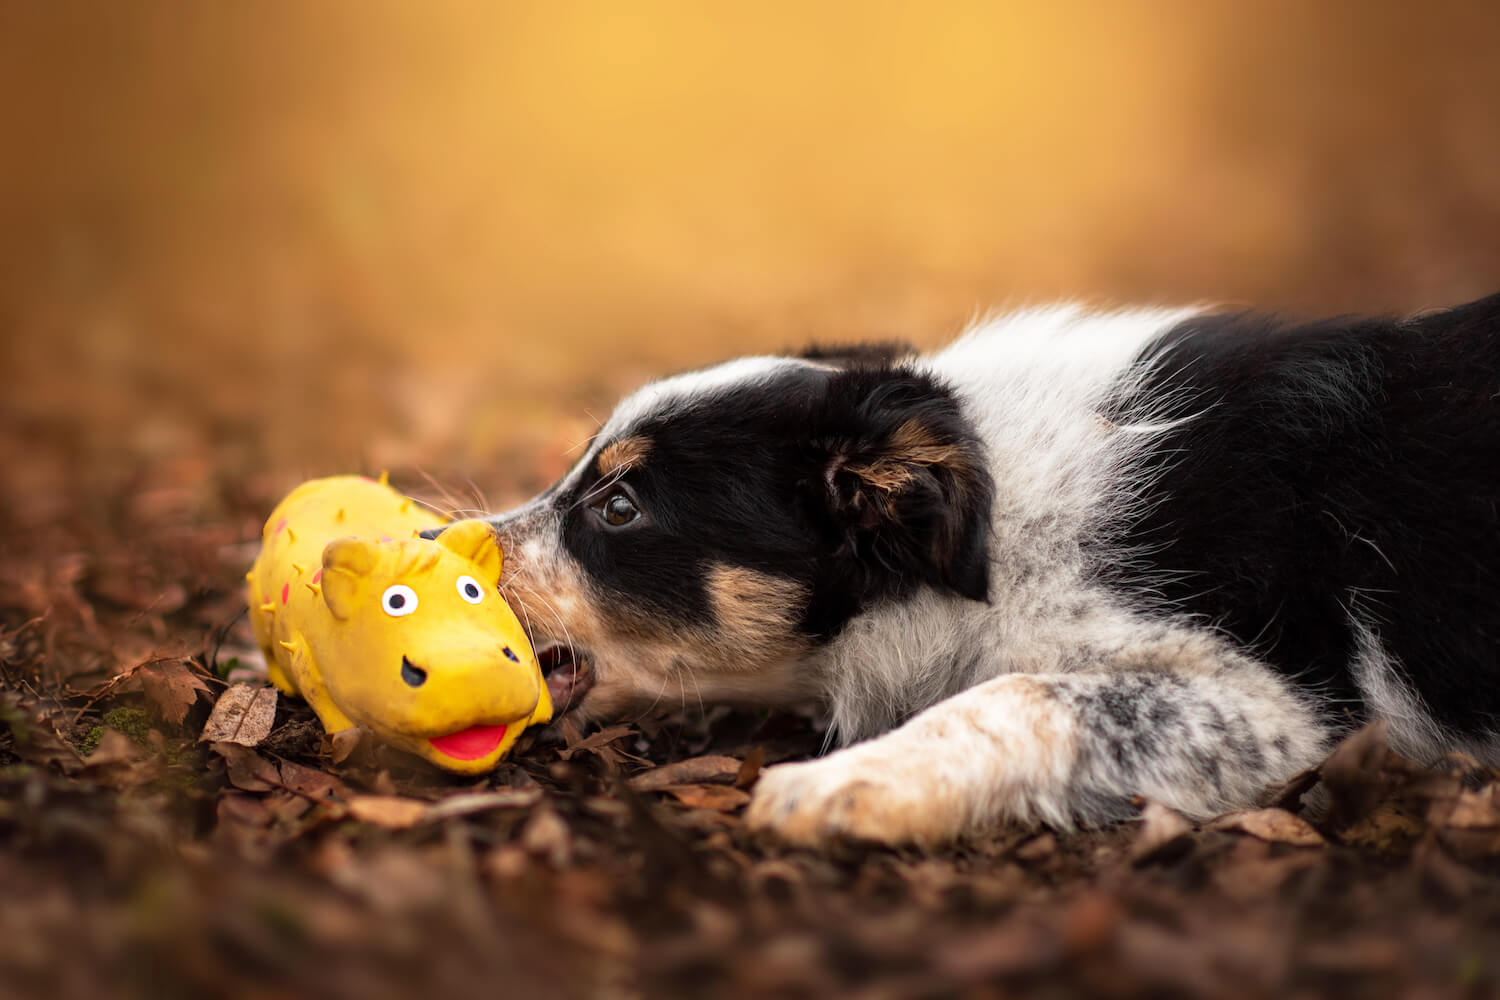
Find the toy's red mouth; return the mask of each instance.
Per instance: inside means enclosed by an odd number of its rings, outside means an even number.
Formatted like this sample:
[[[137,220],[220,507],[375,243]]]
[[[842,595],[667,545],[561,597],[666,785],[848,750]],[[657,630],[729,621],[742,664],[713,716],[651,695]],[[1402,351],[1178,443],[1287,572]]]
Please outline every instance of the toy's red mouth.
[[[475,726],[429,740],[430,744],[441,753],[458,760],[476,760],[484,757],[491,753],[499,746],[507,731],[507,726],[502,724],[497,726]]]

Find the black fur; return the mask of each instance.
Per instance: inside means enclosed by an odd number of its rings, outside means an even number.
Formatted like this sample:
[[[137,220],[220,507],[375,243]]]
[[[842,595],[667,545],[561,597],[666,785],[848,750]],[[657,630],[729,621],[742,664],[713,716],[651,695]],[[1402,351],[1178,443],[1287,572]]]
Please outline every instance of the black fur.
[[[837,540],[829,567],[862,607],[882,598],[904,596],[923,583],[978,601],[988,597],[989,569],[987,536],[993,491],[982,448],[952,393],[931,376],[898,368],[849,370],[832,378],[819,413],[814,416],[808,447],[820,483],[808,485],[818,495],[826,526]],[[900,448],[902,428],[916,428],[926,442],[947,455],[941,462],[927,463]],[[860,471],[879,466],[898,467],[904,483],[890,491]]]
[[[1500,508],[1500,296],[1410,320],[1338,320],[1296,325],[1253,314],[1194,319],[1169,332],[1150,351],[1156,372],[1136,395],[1119,400],[1118,418],[1153,407],[1165,419],[1193,417],[1165,435],[1146,460],[1154,477],[1125,536],[1105,541],[1101,553],[1122,541],[1136,553],[1130,563],[1099,566],[1111,584],[1216,624],[1287,675],[1326,696],[1332,713],[1363,714],[1348,668],[1356,648],[1350,613],[1369,624],[1432,714],[1456,734],[1475,736],[1500,729]]]
[[[873,603],[929,584],[973,599],[985,599],[989,579],[985,540],[992,489],[978,441],[950,391],[932,378],[900,367],[860,366],[845,370],[789,369],[770,382],[713,390],[631,427],[625,432],[650,442],[646,459],[609,487],[587,480],[548,498],[565,513],[562,542],[612,607],[647,624],[667,618],[674,626],[707,624],[713,614],[705,580],[715,564],[744,567],[798,583],[809,598],[800,615],[802,631],[816,639],[829,640],[853,616]],[[643,513],[631,524],[612,528],[600,515],[600,506],[616,490],[627,490]],[[894,449],[893,436],[905,425],[944,457],[942,461],[915,461]],[[903,466],[900,488],[886,489],[862,479],[859,471],[881,463]]]
[[[879,368],[892,366],[902,359],[914,356],[918,352],[910,343],[898,340],[868,341],[859,343],[827,345],[814,343],[803,348],[797,355],[805,360],[818,361],[848,367],[858,366]]]

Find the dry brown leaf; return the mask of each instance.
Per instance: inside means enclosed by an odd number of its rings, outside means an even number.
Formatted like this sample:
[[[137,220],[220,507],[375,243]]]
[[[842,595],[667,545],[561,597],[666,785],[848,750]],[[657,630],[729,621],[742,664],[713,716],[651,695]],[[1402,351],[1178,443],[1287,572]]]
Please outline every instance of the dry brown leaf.
[[[574,741],[570,739],[567,746],[559,752],[559,757],[565,761],[571,760],[574,755],[584,752],[596,753],[613,763],[621,756],[632,756],[611,745],[616,741],[636,733],[632,726],[622,724],[601,729],[587,737]]]
[[[1444,819],[1444,825],[1455,828],[1472,829],[1491,829],[1500,827],[1500,786],[1490,785],[1476,791],[1463,790],[1459,792],[1449,813]]]
[[[211,748],[224,759],[228,779],[235,788],[252,792],[265,792],[281,787],[282,783],[278,769],[272,762],[262,757],[253,750],[234,743],[212,743]]]
[[[636,774],[629,779],[628,785],[635,790],[642,792],[658,791],[672,785],[699,784],[718,781],[728,782],[736,779],[742,771],[742,762],[732,757],[721,755],[706,755],[676,762]]]
[[[1368,813],[1349,825],[1338,830],[1338,840],[1347,845],[1368,847],[1383,851],[1396,850],[1420,838],[1425,830],[1425,825],[1409,812],[1403,803],[1391,801],[1377,803]]]
[[[204,679],[195,672],[188,661],[180,658],[172,658],[145,662],[130,671],[140,682],[145,695],[165,721],[179,725],[201,693],[207,694],[210,690]]]
[[[759,773],[764,764],[765,758],[765,751],[763,747],[757,746],[749,751],[742,763],[733,781],[736,788],[749,789],[758,779]]]
[[[256,746],[269,735],[274,720],[278,694],[276,688],[257,684],[237,683],[228,687],[218,699],[199,738],[200,742],[228,742],[250,747]]]
[[[397,796],[377,795],[356,795],[347,802],[348,811],[355,819],[388,829],[405,829],[413,826],[425,818],[430,808],[428,804],[419,800]]]
[[[343,764],[357,750],[362,740],[362,732],[357,726],[331,733],[326,733],[324,739],[325,750],[334,764]]]
[[[720,811],[731,811],[745,806],[751,798],[747,792],[731,786],[719,785],[682,785],[668,787],[662,790],[669,793],[680,802],[692,808],[699,808]]]
[[[10,735],[15,754],[35,763],[54,763],[70,774],[83,766],[76,750],[59,735],[58,726],[49,713],[33,701],[0,689],[0,732]]]
[[[1156,860],[1164,860],[1174,856],[1190,846],[1193,827],[1184,817],[1169,808],[1155,801],[1147,801],[1142,810],[1142,826],[1130,848],[1130,859],[1138,864]]]
[[[566,823],[554,809],[545,806],[535,810],[526,825],[521,838],[522,846],[534,856],[541,857],[557,868],[565,868],[572,854],[570,834]]]
[[[1283,809],[1268,808],[1230,813],[1211,821],[1207,828],[1214,830],[1229,830],[1243,832],[1267,841],[1298,846],[1323,846],[1326,842],[1322,836],[1304,820]]]
[[[342,781],[326,772],[298,764],[292,761],[282,761],[279,768],[282,785],[288,789],[313,800],[326,801],[335,796],[345,799],[352,797],[352,793]]]
[[[145,752],[141,746],[119,731],[106,727],[101,734],[96,748],[85,760],[85,768],[96,769],[135,762],[145,758]]]
[[[429,822],[469,815],[495,809],[517,808],[521,809],[530,808],[542,799],[543,793],[539,787],[505,789],[488,792],[471,793],[451,796],[429,807],[423,820]]]
[[[1381,801],[1406,784],[1418,769],[1389,749],[1387,738],[1388,725],[1383,719],[1370,724],[1343,740],[1319,767],[1320,777],[1330,796],[1328,826],[1335,831],[1357,823],[1368,817]]]
[[[1023,842],[1015,851],[1015,855],[1018,859],[1029,862],[1034,862],[1042,860],[1054,854],[1057,848],[1057,841],[1053,834],[1044,832]]]

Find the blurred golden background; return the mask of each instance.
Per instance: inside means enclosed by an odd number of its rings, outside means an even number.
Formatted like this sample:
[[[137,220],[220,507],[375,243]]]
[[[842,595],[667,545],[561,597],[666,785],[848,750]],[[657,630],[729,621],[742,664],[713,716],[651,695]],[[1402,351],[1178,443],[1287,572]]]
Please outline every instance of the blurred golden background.
[[[557,471],[618,394],[659,372],[814,340],[894,336],[934,345],[980,311],[1067,296],[1101,304],[1209,300],[1301,311],[1404,311],[1453,303],[1500,289],[1500,4],[1351,3],[694,3],[74,2],[0,2],[0,240],[4,461],[33,516],[80,473],[106,484],[146,475],[194,483],[212,474],[292,481],[320,472],[388,467],[487,487],[492,505],[534,488]]]

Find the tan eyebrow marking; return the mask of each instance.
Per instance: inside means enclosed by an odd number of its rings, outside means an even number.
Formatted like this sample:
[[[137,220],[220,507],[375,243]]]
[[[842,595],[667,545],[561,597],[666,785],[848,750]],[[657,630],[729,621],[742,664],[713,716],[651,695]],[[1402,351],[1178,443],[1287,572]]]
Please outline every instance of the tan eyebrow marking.
[[[614,442],[602,449],[597,458],[597,464],[600,478],[608,477],[643,463],[651,450],[651,443],[649,439],[639,436],[630,436]]]

